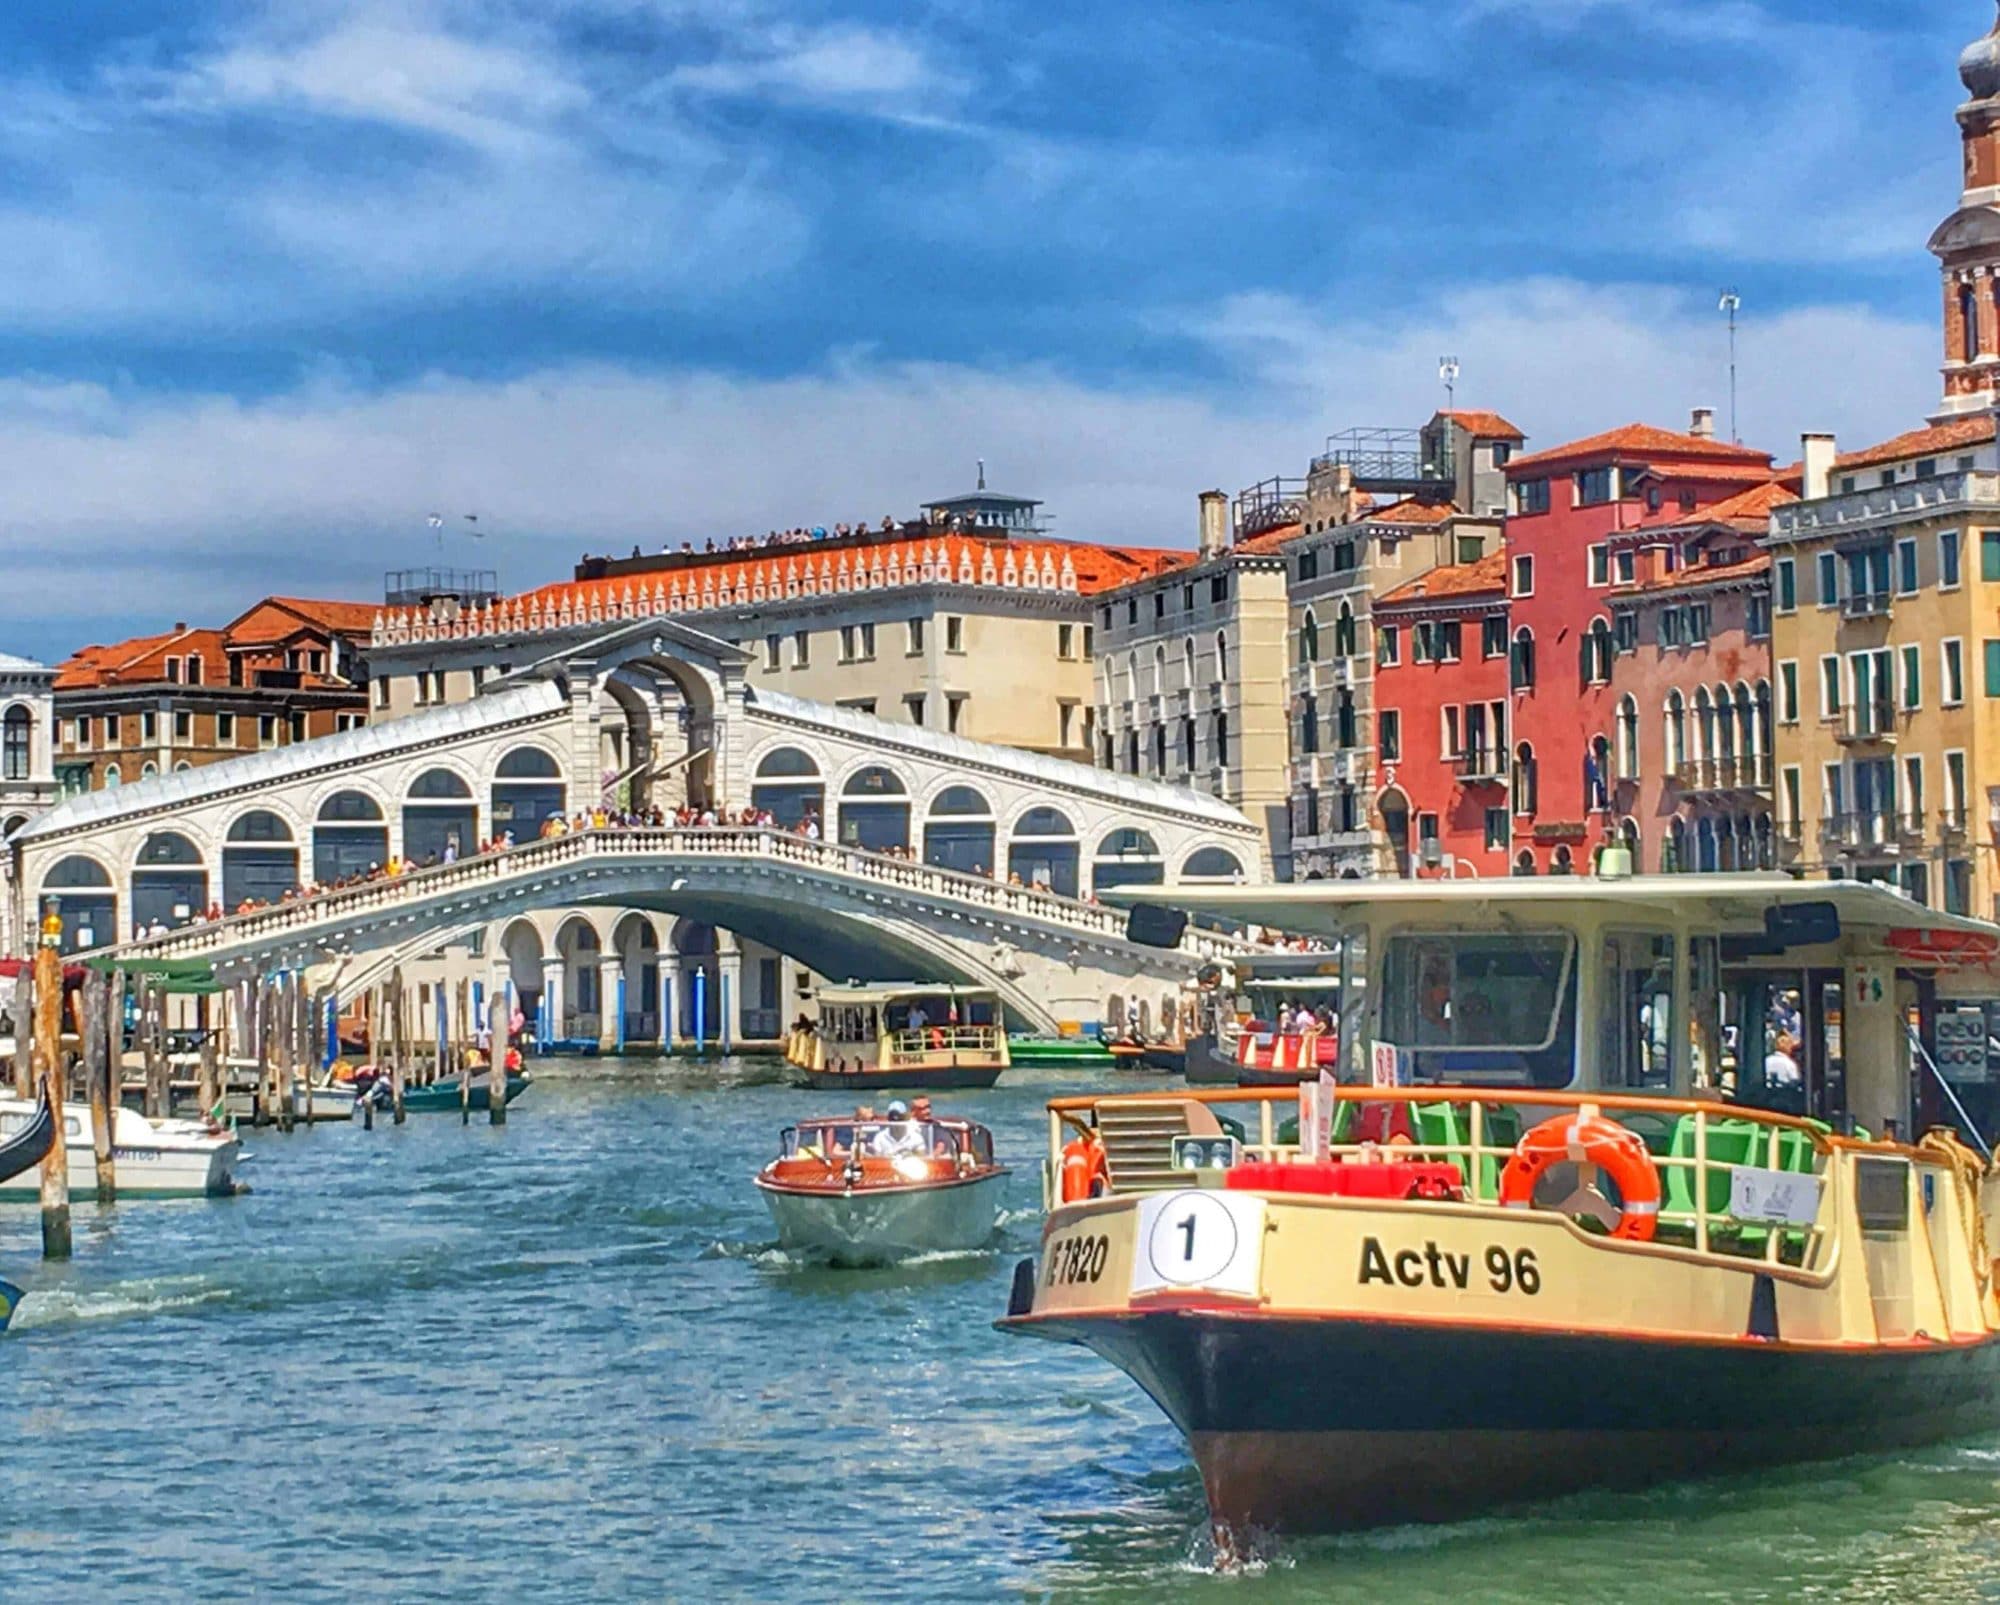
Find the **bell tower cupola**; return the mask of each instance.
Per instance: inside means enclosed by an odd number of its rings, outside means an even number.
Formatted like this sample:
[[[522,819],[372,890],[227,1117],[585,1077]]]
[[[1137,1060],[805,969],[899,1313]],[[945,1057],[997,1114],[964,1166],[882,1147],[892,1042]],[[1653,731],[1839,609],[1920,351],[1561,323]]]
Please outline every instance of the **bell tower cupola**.
[[[1963,187],[1958,210],[1934,232],[1928,247],[1939,259],[1943,272],[1944,394],[1938,421],[1990,409],[2000,402],[2000,17],[1990,32],[1968,46],[1959,60],[1960,75],[1970,98],[1957,110],[1963,146]]]

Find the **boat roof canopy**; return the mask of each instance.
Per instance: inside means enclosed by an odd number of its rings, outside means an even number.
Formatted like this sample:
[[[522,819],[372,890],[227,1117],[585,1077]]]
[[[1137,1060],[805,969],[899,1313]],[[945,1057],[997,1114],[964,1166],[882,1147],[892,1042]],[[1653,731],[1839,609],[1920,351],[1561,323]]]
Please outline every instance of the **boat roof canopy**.
[[[925,983],[907,982],[851,982],[844,985],[821,986],[815,994],[815,1001],[822,1005],[863,1006],[883,1006],[896,1003],[942,998],[1000,1002],[999,993],[993,989],[950,982]]]
[[[1443,921],[1470,916],[1597,922],[1607,906],[1642,907],[1656,917],[1727,934],[1760,932],[1770,907],[1832,903],[1845,930],[1957,931],[2000,938],[2000,927],[1979,919],[1934,911],[1885,886],[1854,881],[1799,880],[1783,874],[1703,873],[1628,877],[1536,876],[1453,881],[1351,880],[1227,887],[1125,888],[1104,894],[1106,902],[1207,914],[1302,935],[1332,937],[1373,923]]]

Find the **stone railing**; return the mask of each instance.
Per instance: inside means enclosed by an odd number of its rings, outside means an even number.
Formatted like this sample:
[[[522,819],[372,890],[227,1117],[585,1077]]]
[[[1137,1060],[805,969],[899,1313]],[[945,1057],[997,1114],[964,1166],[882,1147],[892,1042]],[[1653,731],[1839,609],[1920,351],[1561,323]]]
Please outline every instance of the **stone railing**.
[[[399,912],[418,902],[483,895],[520,881],[589,864],[608,865],[634,859],[747,860],[784,864],[919,895],[942,906],[983,908],[1100,940],[1125,940],[1126,914],[1116,909],[1038,889],[809,838],[772,827],[613,827],[581,831],[365,883],[177,929],[162,937],[134,941],[105,951],[136,957],[185,958],[244,949],[281,948],[322,930]],[[1180,950],[1203,960],[1253,950],[1255,943],[1189,926]],[[468,905],[467,920],[479,917]]]
[[[1773,544],[1796,541],[1846,530],[1925,517],[1958,506],[1989,508],[2000,506],[2000,475],[1989,471],[1966,471],[1856,490],[1773,508],[1769,535]]]

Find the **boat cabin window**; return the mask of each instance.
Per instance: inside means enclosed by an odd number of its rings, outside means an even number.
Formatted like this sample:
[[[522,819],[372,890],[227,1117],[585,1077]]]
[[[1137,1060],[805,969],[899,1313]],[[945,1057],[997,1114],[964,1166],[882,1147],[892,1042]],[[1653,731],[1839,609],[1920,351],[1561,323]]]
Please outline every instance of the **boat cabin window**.
[[[799,1126],[785,1130],[781,1142],[781,1157],[845,1158],[853,1154],[884,1156],[905,1154],[954,1159],[967,1147],[982,1164],[992,1160],[991,1137],[983,1128],[958,1129],[943,1123],[913,1120],[864,1119]]]
[[[1843,981],[1838,971],[1734,970],[1725,973],[1722,1003],[1724,1085],[1731,1102],[1765,1110],[1838,1122],[1846,1112],[1843,1037]]]
[[[1576,1001],[1575,940],[1567,933],[1438,934],[1391,937],[1384,957],[1381,1017],[1385,1038],[1407,1053],[1413,1081],[1548,1087],[1567,1086],[1574,1075]]]
[[[1674,938],[1648,933],[1612,933],[1603,938],[1604,995],[1603,1034],[1600,1045],[1602,1085],[1668,1092],[1673,1084]]]

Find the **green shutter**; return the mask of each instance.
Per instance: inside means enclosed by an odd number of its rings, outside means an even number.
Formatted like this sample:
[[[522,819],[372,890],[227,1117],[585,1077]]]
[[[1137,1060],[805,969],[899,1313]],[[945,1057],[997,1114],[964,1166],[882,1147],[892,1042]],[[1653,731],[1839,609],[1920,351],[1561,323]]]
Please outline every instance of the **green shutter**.
[[[2000,581],[2000,531],[1982,531],[1980,538],[1981,562],[1981,577],[1983,581]]]
[[[2000,697],[2000,640],[1989,639],[1984,642],[1984,692],[1987,697]]]

